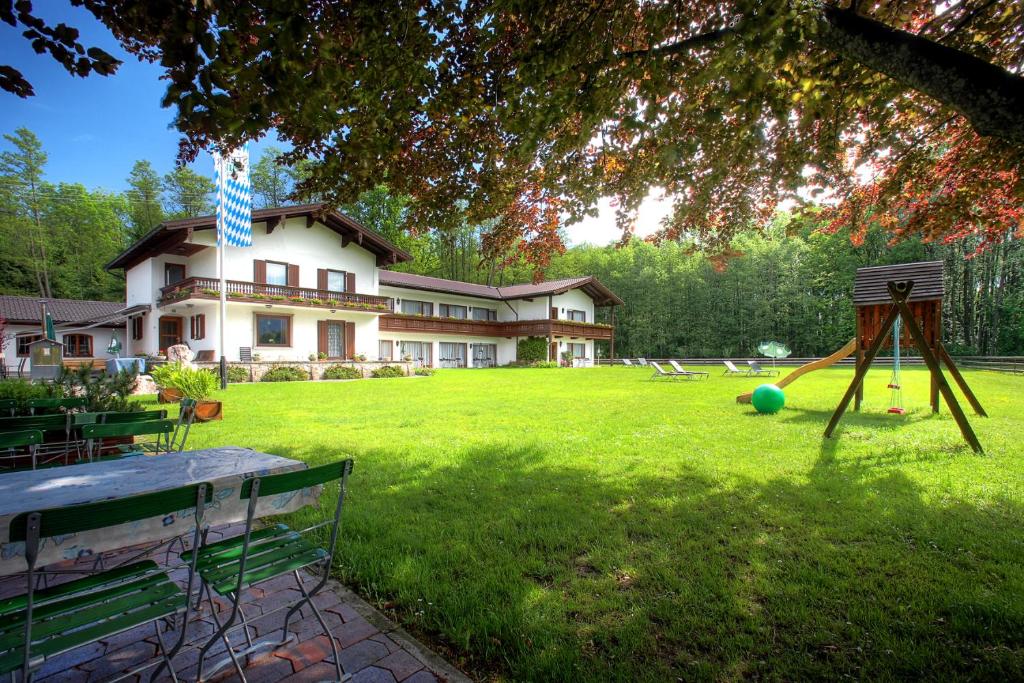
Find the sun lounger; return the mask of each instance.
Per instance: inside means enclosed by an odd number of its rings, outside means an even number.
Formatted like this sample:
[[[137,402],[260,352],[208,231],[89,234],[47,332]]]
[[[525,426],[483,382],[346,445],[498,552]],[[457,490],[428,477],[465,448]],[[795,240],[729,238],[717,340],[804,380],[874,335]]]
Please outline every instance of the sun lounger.
[[[637,364],[641,366],[648,366],[648,362],[645,358],[639,357],[641,358],[637,358]]]
[[[650,378],[650,380],[661,378],[675,379],[693,379],[697,377],[697,373],[670,371],[666,371],[659,363],[651,361],[648,365],[654,369],[654,372]]]
[[[668,362],[677,373],[693,376],[694,379],[706,379],[709,375],[709,373],[705,371],[689,371],[685,369],[675,360],[669,360]]]
[[[627,367],[635,367],[631,359],[625,358],[623,358],[622,361],[623,365]]]
[[[750,369],[741,369],[735,366],[733,362],[729,360],[723,360],[726,369],[722,376],[746,376],[750,374]]]
[[[765,369],[760,366],[759,362],[755,361],[748,361],[748,365],[750,366],[750,370],[749,374],[753,376],[774,376],[779,374],[779,371],[775,369]]]

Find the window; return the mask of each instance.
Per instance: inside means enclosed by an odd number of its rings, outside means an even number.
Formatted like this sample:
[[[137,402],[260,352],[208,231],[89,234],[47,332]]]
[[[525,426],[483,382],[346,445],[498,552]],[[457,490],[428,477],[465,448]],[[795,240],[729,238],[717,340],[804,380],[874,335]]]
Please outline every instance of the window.
[[[144,316],[138,316],[131,319],[131,338],[135,341],[142,340],[144,333]]]
[[[567,351],[571,354],[573,358],[586,358],[586,345],[583,343],[569,343],[567,346]]]
[[[327,270],[327,290],[335,292],[346,292],[346,273],[343,271]]]
[[[496,365],[497,345],[488,343],[478,343],[472,345],[472,349],[473,367],[493,367]]]
[[[92,336],[84,334],[67,334],[63,336],[64,352],[65,357],[74,358],[88,358],[92,357]]]
[[[379,340],[379,360],[385,361],[389,361],[393,360],[393,354],[394,342],[390,340]]]
[[[467,319],[467,307],[462,305],[446,304],[443,303],[439,305],[439,313],[440,317],[463,319]]]
[[[416,363],[417,367],[428,367],[432,366],[432,342],[411,342],[403,341],[400,345],[400,350],[403,360],[407,355]]]
[[[405,299],[401,301],[401,313],[408,315],[412,315],[433,316],[433,303],[406,299]]]
[[[22,335],[16,337],[16,355],[19,357],[28,357],[30,353],[29,345],[38,340],[42,339],[42,335]]]
[[[586,322],[586,312],[582,310],[569,309],[567,312],[567,319],[571,321]]]
[[[489,309],[477,307],[473,307],[472,317],[474,320],[495,321],[497,320],[497,311],[494,309]]]
[[[285,263],[281,263],[270,261],[266,261],[266,284],[284,286],[288,286],[288,265]]]
[[[466,344],[462,343],[439,342],[439,363],[442,368],[462,368],[466,367]]]
[[[291,316],[256,314],[256,346],[290,346],[291,340]]]
[[[164,267],[165,285],[172,285],[185,279],[186,275],[185,264],[166,263]]]
[[[205,338],[205,314],[198,314],[190,317],[190,337],[194,340],[200,340]]]

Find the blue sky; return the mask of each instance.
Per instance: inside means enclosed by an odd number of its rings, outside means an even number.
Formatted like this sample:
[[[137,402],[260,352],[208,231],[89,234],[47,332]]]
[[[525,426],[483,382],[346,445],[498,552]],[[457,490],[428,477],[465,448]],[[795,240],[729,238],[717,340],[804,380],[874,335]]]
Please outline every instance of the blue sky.
[[[20,127],[27,127],[39,136],[48,155],[47,179],[52,182],[80,182],[90,188],[122,190],[134,161],[147,158],[162,175],[174,168],[179,134],[169,127],[173,117],[172,110],[159,106],[165,90],[159,66],[142,62],[124,52],[109,31],[86,10],[70,7],[68,2],[47,1],[33,3],[38,15],[53,23],[62,21],[81,30],[83,45],[100,47],[124,62],[115,75],[106,77],[94,75],[84,79],[70,75],[48,55],[36,55],[19,30],[0,22],[0,64],[8,64],[22,72],[34,87],[36,95],[25,100],[0,90],[0,133],[8,134]],[[207,176],[213,175],[212,158],[202,154],[192,167]],[[264,139],[250,148],[255,158],[269,144],[285,147],[275,140]]]
[[[0,90],[0,134],[8,134],[20,127],[30,128],[41,140],[48,155],[46,174],[49,182],[79,182],[88,187],[116,191],[125,189],[127,177],[135,160],[147,158],[161,175],[174,168],[180,135],[170,127],[173,111],[159,106],[165,90],[159,65],[144,63],[124,52],[110,32],[85,9],[71,7],[65,0],[48,0],[34,3],[36,13],[52,24],[62,21],[79,29],[83,45],[100,47],[124,62],[115,75],[106,77],[94,75],[84,79],[70,75],[48,55],[36,55],[19,30],[0,22],[0,64],[8,64],[21,71],[33,86],[37,95],[26,100]],[[620,238],[611,204],[606,199],[598,205],[599,216],[565,228],[570,243],[606,244]],[[636,234],[642,236],[652,233],[669,206],[652,198],[645,202],[638,217]],[[253,159],[257,159],[266,146],[289,147],[271,136],[249,146]],[[208,177],[213,175],[212,158],[202,154],[191,167]],[[0,148],[7,148],[7,142],[0,139]]]

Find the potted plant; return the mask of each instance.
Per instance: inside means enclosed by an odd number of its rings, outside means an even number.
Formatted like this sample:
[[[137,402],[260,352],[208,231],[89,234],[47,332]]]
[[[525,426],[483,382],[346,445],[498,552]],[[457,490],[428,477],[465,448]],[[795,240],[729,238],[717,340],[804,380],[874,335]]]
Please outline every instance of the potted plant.
[[[152,373],[153,378],[160,390],[165,402],[187,398],[196,400],[194,419],[200,422],[222,419],[222,403],[209,398],[219,385],[219,379],[215,372],[188,367],[179,363],[155,368]]]

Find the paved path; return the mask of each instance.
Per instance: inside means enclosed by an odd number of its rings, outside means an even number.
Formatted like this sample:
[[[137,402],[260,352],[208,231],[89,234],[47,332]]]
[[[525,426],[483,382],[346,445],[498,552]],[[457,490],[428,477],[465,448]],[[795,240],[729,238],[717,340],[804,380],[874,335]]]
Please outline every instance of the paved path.
[[[353,683],[468,683],[468,678],[340,584],[332,581],[315,600],[337,639],[344,670],[353,675]],[[106,680],[156,657],[156,637],[151,626],[147,625],[98,643],[83,647],[48,661],[35,677],[38,683],[90,683]],[[310,609],[306,608],[288,627],[298,638],[283,649],[263,653],[245,668],[249,683],[306,682],[333,680],[336,676],[330,645]],[[249,590],[243,607],[249,620],[299,596],[293,578],[284,576]],[[181,681],[195,681],[198,649],[182,649],[174,660]],[[203,643],[215,629],[208,605],[205,601],[200,616],[189,625],[190,639]],[[284,615],[282,611],[255,623],[258,640],[280,631]],[[0,595],[23,591],[22,578],[12,577],[4,580]],[[241,533],[242,526],[210,530],[210,540]],[[224,658],[224,647],[219,642],[207,659],[207,666]],[[239,680],[230,664],[213,680],[224,681]],[[188,573],[178,568],[172,575],[183,583]],[[177,633],[164,634],[165,642],[173,642]],[[241,642],[243,638],[240,628],[232,642]],[[148,682],[152,669],[142,674],[141,680]],[[225,601],[218,604],[218,610],[228,609]],[[171,681],[166,672],[158,680]],[[106,566],[118,564],[116,556]],[[163,560],[163,552],[153,559]],[[178,564],[172,554],[171,565]]]

